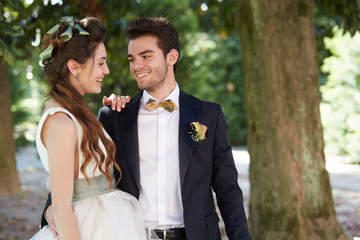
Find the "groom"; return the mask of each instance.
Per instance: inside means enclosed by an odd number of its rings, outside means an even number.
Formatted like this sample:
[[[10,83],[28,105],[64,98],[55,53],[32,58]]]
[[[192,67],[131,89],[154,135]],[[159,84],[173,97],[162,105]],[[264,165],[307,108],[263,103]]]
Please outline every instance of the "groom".
[[[116,144],[117,162],[123,172],[117,187],[135,196],[139,201],[144,214],[146,228],[154,230],[161,239],[192,240],[221,240],[218,223],[220,219],[216,213],[212,190],[216,195],[217,203],[224,221],[227,235],[230,240],[250,240],[243,204],[242,192],[237,183],[238,176],[227,135],[227,124],[220,105],[202,101],[182,91],[175,80],[175,75],[180,55],[180,45],[177,31],[165,18],[138,18],[125,29],[128,42],[128,56],[131,72],[141,90],[121,112],[114,111],[108,106],[100,109],[98,117]],[[196,128],[189,125],[194,122],[198,122]]]

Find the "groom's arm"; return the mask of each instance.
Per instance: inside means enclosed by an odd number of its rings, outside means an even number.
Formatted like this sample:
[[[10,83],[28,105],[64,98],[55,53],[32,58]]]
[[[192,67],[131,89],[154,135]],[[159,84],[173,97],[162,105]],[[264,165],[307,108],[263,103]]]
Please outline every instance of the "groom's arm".
[[[230,144],[228,138],[228,126],[224,115],[220,105],[218,105],[217,114],[217,122],[214,136],[213,169],[213,188],[215,192],[220,211],[225,224],[227,235],[230,240],[252,240],[248,230],[247,221],[243,203],[243,195],[238,183],[238,173],[234,161]]]
[[[52,211],[52,206],[51,208],[52,200],[51,193],[49,193],[48,196],[48,198],[43,211],[42,215],[41,224],[41,228],[42,228],[48,225],[54,237],[54,238],[58,239],[58,235],[57,231],[54,217]]]
[[[44,209],[42,214],[41,223],[41,228],[42,228],[47,225],[48,225],[48,223],[45,217],[46,211],[51,204],[52,202],[51,193],[49,193],[48,196]]]
[[[100,109],[97,117],[106,131],[110,136],[113,140],[114,128],[114,121],[113,112],[110,106],[105,106],[101,108]]]

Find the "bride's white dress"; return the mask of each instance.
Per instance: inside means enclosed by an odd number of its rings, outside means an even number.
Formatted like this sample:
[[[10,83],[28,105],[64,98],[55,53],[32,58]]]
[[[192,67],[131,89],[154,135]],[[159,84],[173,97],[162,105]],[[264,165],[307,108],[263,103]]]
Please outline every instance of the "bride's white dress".
[[[145,229],[141,209],[137,200],[129,194],[119,190],[116,190],[114,180],[111,191],[108,190],[108,183],[104,175],[103,176],[97,168],[94,173],[94,161],[87,166],[86,172],[90,181],[89,185],[79,169],[79,177],[74,183],[73,204],[73,208],[80,232],[81,239],[86,240],[146,240]],[[39,155],[46,170],[49,171],[47,151],[40,138],[42,127],[48,115],[51,115],[57,112],[63,112],[70,116],[76,124],[78,133],[78,142],[81,143],[82,135],[82,127],[75,117],[70,112],[63,108],[57,107],[49,109],[45,112],[40,120],[37,130],[36,137],[36,143]],[[30,240],[50,240],[55,239],[53,236],[49,227],[45,226],[35,235]],[[79,166],[81,166],[83,159],[80,149],[79,152]],[[100,146],[106,154],[104,146],[99,139]],[[110,138],[105,131],[106,136]]]

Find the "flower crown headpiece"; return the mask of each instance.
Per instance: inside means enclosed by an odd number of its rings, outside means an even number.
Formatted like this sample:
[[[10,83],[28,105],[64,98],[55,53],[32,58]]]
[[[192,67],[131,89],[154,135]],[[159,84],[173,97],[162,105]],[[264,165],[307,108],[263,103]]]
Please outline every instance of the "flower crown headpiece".
[[[56,32],[60,26],[62,22],[65,22],[68,27],[60,36],[60,38],[63,42],[67,42],[69,40],[73,37],[74,33],[78,35],[91,35],[86,31],[77,23],[75,25],[75,21],[73,17],[67,16],[65,16],[61,18],[60,23],[60,24],[57,24],[46,33],[48,34],[52,34]],[[54,47],[53,47],[51,43],[39,56],[41,60],[44,65],[51,61],[52,57],[52,52]]]

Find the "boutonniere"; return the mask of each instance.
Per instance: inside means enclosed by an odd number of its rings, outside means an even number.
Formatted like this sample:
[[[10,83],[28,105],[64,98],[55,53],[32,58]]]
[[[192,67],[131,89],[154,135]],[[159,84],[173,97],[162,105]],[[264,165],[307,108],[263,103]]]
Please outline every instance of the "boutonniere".
[[[199,142],[207,138],[206,137],[207,126],[204,125],[198,122],[192,122],[190,125],[192,129],[191,133],[190,131],[189,133],[194,142]]]

